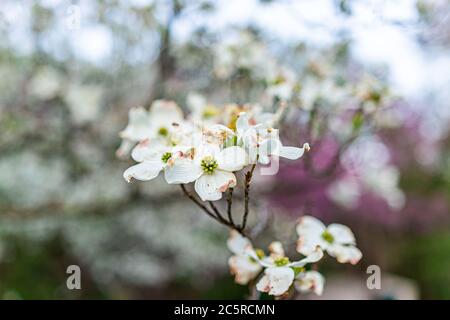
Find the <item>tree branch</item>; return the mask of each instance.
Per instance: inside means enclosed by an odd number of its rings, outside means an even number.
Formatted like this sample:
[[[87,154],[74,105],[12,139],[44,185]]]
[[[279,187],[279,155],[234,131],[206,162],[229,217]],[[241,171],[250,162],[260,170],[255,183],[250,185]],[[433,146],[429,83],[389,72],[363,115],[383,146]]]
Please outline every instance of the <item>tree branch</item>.
[[[227,199],[227,213],[229,221],[234,225],[235,225],[233,220],[232,213],[232,202],[233,192],[233,188],[231,188],[228,190]]]
[[[254,164],[253,164],[251,168],[245,175],[245,179],[244,198],[244,213],[240,229],[243,230],[245,229],[249,212],[249,197],[250,185],[253,174],[254,171],[256,167],[256,163]]]

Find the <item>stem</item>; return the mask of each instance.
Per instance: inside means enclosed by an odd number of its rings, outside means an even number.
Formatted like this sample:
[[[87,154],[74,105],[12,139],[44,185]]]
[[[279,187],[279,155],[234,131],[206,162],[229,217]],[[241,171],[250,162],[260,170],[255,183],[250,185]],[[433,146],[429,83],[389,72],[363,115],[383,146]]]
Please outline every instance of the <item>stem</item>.
[[[218,210],[215,205],[211,202],[209,202],[212,209],[216,215],[215,215],[204,205],[194,196],[188,191],[187,190],[184,184],[180,184],[182,190],[187,197],[191,200],[199,207],[209,216],[218,222],[230,228],[231,229],[238,231],[242,236],[247,237],[247,236],[243,230],[232,223],[223,218],[223,217]]]
[[[198,200],[189,192],[187,191],[185,186],[182,184],[180,184],[181,188],[186,196],[190,199],[206,213],[211,217],[217,221],[221,223],[222,223],[222,221],[208,210],[209,209],[205,206]]]
[[[240,228],[242,230],[244,230],[246,226],[249,212],[249,199],[250,183],[256,166],[256,162],[255,164],[253,164],[251,168],[245,175],[245,179],[244,200],[244,214]]]
[[[234,225],[235,225],[233,220],[232,213],[232,202],[233,192],[233,188],[230,188],[228,192],[227,199],[227,213],[229,221]]]
[[[231,223],[225,219],[224,218],[212,201],[209,201],[209,202],[211,208],[214,212],[218,218],[219,219],[224,223],[228,225],[232,224]]]

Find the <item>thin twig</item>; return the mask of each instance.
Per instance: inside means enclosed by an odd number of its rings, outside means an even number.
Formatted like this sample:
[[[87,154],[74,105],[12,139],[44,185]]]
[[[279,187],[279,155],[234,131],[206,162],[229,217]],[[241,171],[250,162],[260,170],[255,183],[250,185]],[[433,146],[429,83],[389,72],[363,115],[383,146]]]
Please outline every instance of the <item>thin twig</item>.
[[[229,221],[234,225],[235,225],[234,220],[233,222],[232,211],[232,206],[233,190],[235,189],[231,188],[228,190],[227,199],[227,213]]]
[[[191,200],[199,207],[208,215],[215,220],[231,229],[238,231],[242,236],[247,237],[248,237],[242,229],[231,223],[225,219],[223,217],[212,202],[209,203],[211,207],[218,216],[215,215],[204,205],[194,196],[189,192],[183,184],[180,184],[181,188],[186,196]]]
[[[244,230],[246,226],[249,212],[249,197],[250,185],[254,170],[255,170],[256,164],[257,163],[253,164],[251,168],[245,175],[245,179],[244,198],[244,213],[241,226],[240,227],[241,230]]]
[[[186,190],[186,187],[182,184],[180,184],[181,188],[186,196],[190,199],[206,213],[211,217],[221,223],[223,222],[217,217],[209,211],[209,209],[205,206],[198,200],[192,194]]]
[[[231,223],[225,219],[217,208],[212,201],[209,201],[210,206],[213,211],[220,220],[224,223],[228,225],[232,224]]]

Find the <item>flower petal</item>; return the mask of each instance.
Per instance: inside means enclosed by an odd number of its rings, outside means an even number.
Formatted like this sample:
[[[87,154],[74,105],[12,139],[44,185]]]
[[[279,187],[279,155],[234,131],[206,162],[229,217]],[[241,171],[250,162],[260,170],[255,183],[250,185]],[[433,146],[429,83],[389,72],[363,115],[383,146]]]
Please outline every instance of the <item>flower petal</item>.
[[[357,264],[362,257],[362,254],[360,250],[354,246],[350,245],[349,246],[345,246],[340,244],[334,244],[327,248],[327,252],[332,256],[336,258],[336,260],[340,263],[350,263],[354,265]]]
[[[155,142],[148,140],[150,139],[145,139],[140,142],[132,151],[131,156],[134,160],[138,162],[142,162],[145,160],[156,160],[161,159],[162,154],[167,150],[168,152],[168,148],[158,143],[153,143]]]
[[[147,181],[153,179],[158,176],[159,172],[163,169],[163,163],[160,159],[155,161],[146,161],[131,167],[126,170],[123,175],[124,179],[128,182],[130,182],[132,178],[143,181]]]
[[[268,246],[272,258],[275,259],[284,257],[285,255],[284,249],[282,243],[278,241],[274,241]]]
[[[233,171],[237,171],[242,169],[247,162],[245,149],[237,146],[233,146],[223,149],[220,153],[217,160],[219,169],[232,172]]]
[[[319,220],[313,217],[309,216],[303,216],[300,221],[296,228],[297,234],[299,235],[299,239],[297,242],[297,251],[302,254],[306,256],[310,254],[315,250],[317,246],[321,246],[324,250],[328,244],[322,239],[322,235],[326,228],[324,224]]]
[[[258,275],[263,268],[257,263],[251,260],[248,256],[240,255],[236,255],[230,257],[228,261],[228,266],[229,264],[231,274],[235,276],[235,282],[242,285],[246,285]]]
[[[147,111],[141,107],[137,107],[139,108],[134,108],[130,109],[129,114],[129,121],[127,126],[120,134],[120,138],[126,139],[137,142],[151,137],[152,129],[149,115]]]
[[[245,252],[247,248],[252,248],[252,245],[249,239],[241,235],[238,231],[234,230],[231,230],[229,239],[227,241],[227,245],[231,252],[232,252],[237,255],[243,255]]]
[[[327,227],[327,231],[333,236],[334,242],[334,243],[339,244],[349,244],[356,245],[356,241],[353,233],[351,229],[344,225],[340,224],[331,224]]]
[[[304,148],[301,148],[289,146],[282,146],[279,153],[279,156],[285,158],[292,160],[295,160],[300,158],[304,154],[305,150]]]
[[[217,170],[212,174],[204,174],[196,180],[195,185],[195,189],[197,193],[203,201],[215,201],[221,199],[222,195],[222,192],[224,192],[230,187],[234,187],[236,184],[236,178],[234,174],[230,172]]]
[[[238,135],[242,136],[246,130],[247,130],[250,128],[249,119],[248,113],[242,112],[238,115],[238,118],[236,122],[236,130],[238,134]]]
[[[163,100],[155,100],[152,104],[148,113],[150,117],[153,128],[157,130],[161,127],[167,127],[167,128],[171,127],[172,123],[177,123],[183,121],[183,113],[179,106],[175,102],[171,101]]]
[[[318,246],[314,251],[303,259],[300,260],[300,261],[289,263],[288,266],[293,267],[302,267],[309,263],[313,263],[317,262],[323,257],[323,253],[322,249]]]
[[[288,291],[294,279],[295,275],[294,271],[288,267],[273,267],[265,269],[265,274],[256,285],[257,290],[259,291],[268,293],[270,295],[279,296],[283,294]]]
[[[323,275],[316,271],[306,271],[308,272],[303,272],[299,274],[296,278],[295,282],[295,288],[300,292],[304,293],[309,292],[313,292],[318,295],[322,295],[325,282]]]
[[[164,174],[166,179],[167,183],[172,184],[184,184],[192,182],[196,180],[201,176],[203,172],[201,168],[195,161],[188,158],[176,158],[171,162],[166,165]]]

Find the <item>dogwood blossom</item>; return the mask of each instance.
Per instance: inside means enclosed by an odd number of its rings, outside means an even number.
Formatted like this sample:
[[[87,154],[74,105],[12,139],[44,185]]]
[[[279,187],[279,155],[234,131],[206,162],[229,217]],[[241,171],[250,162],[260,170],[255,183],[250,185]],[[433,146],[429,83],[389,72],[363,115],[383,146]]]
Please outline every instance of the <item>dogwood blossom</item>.
[[[299,273],[296,278],[294,283],[296,290],[302,293],[307,293],[311,291],[320,296],[323,292],[325,281],[325,279],[322,274],[316,271],[312,270],[313,271],[308,271]]]
[[[279,138],[279,134],[278,129],[273,128],[266,123],[260,123],[252,125],[253,122],[246,113],[241,113],[237,121],[236,128],[238,140],[249,153],[249,162],[254,163],[258,162],[262,164],[268,164],[270,161],[270,156],[277,156],[292,160],[296,160],[303,156],[304,152],[310,150],[309,144],[305,143],[302,148],[287,146],[283,146]]]
[[[235,276],[235,282],[242,285],[245,285],[258,276],[262,269],[262,266],[255,260],[246,254],[246,250],[253,250],[251,242],[240,234],[235,230],[230,231],[230,236],[227,242],[228,248],[235,254],[229,258],[228,263],[230,270],[231,274]]]
[[[129,112],[129,122],[126,128],[120,133],[120,137],[123,139],[121,145],[117,151],[117,155],[122,157],[129,153],[129,152],[137,143],[146,139],[152,139],[169,142],[170,134],[171,132],[176,130],[179,125],[183,120],[183,114],[180,108],[172,101],[155,100],[148,111],[142,107],[132,108]]]
[[[323,252],[319,247],[312,253],[306,257],[296,262],[290,262],[286,256],[283,247],[281,243],[277,241],[272,242],[269,246],[270,255],[266,256],[262,250],[253,248],[251,241],[233,229],[227,242],[228,248],[235,254],[229,258],[228,262],[231,274],[235,276],[235,282],[242,285],[247,284],[258,276],[264,268],[264,273],[257,283],[255,288],[259,291],[268,293],[269,295],[280,296],[287,292],[294,282],[296,287],[302,292],[306,292],[313,291],[318,294],[322,294],[324,279],[319,277],[317,272],[305,271],[304,266],[309,263],[314,263],[320,260],[323,256]]]
[[[296,228],[299,238],[297,242],[297,251],[302,254],[307,255],[311,254],[317,247],[321,248],[333,257],[337,259],[338,262],[356,264],[361,259],[362,255],[361,251],[356,246],[355,238],[352,232],[348,227],[341,224],[331,224],[327,227],[319,220],[310,216],[303,216]]]
[[[296,275],[302,272],[305,265],[319,261],[323,256],[323,252],[319,247],[304,258],[298,261],[292,262],[285,256],[283,246],[278,242],[273,242],[269,247],[271,254],[270,256],[261,259],[249,250],[249,254],[265,268],[264,275],[259,281],[256,286],[257,290],[268,293],[269,295],[280,296],[287,292],[293,283]]]

